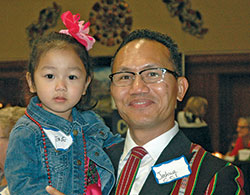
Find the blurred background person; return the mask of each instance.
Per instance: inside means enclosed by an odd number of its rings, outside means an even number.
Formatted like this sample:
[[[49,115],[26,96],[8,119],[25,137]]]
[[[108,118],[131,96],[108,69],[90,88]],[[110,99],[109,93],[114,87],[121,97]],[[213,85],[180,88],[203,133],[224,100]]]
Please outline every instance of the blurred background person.
[[[237,138],[234,144],[233,150],[230,152],[229,153],[230,156],[236,156],[238,155],[238,151],[242,149],[250,149],[250,116],[246,116],[248,117],[240,117],[238,120],[237,126],[236,130],[238,134],[237,137]]]
[[[180,128],[191,141],[200,145],[206,150],[210,152],[213,152],[213,148],[211,142],[211,138],[208,125],[204,119],[204,118],[206,114],[208,105],[208,101],[203,97],[197,96],[191,96],[187,101],[187,102],[183,110],[183,111],[178,112],[177,116],[177,120]]]
[[[14,106],[9,106],[11,107],[7,107],[0,109],[0,194],[3,195],[8,194],[7,182],[4,175],[4,165],[6,157],[6,153],[8,145],[9,137],[11,131],[14,126],[19,118],[23,115],[24,115],[25,109],[24,107]]]

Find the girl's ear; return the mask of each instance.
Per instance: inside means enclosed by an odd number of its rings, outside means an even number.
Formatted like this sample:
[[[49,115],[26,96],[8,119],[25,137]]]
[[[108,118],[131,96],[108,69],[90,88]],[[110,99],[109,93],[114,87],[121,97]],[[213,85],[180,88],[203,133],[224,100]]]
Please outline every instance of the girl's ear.
[[[85,83],[84,89],[82,95],[85,95],[86,93],[86,91],[91,81],[91,77],[89,76],[88,75],[87,81]]]
[[[26,80],[28,84],[29,88],[29,90],[31,93],[35,93],[36,91],[36,89],[32,81],[31,77],[31,73],[29,72],[28,72],[26,74]]]
[[[187,91],[189,85],[187,79],[184,77],[179,77],[177,81],[178,85],[178,89],[177,98],[178,101],[182,101]]]

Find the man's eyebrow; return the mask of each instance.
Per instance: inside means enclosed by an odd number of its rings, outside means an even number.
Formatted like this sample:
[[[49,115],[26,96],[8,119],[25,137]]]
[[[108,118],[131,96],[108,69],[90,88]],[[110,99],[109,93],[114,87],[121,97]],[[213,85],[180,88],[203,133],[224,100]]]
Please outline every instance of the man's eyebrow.
[[[161,66],[158,65],[153,63],[149,63],[144,65],[143,64],[142,69],[152,68],[156,68]],[[126,66],[121,67],[118,71],[120,72],[121,71],[132,71],[130,67]]]
[[[127,67],[122,67],[117,71],[121,72],[126,71],[131,71],[131,69]]]
[[[156,64],[152,63],[149,63],[147,64],[143,67],[144,69],[149,68],[157,68],[161,66],[161,65]]]

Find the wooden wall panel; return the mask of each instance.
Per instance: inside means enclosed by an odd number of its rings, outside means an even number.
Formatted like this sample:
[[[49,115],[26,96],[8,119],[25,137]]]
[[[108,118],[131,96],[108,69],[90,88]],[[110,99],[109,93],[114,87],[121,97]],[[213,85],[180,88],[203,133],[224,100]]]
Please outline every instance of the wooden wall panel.
[[[190,88],[185,99],[186,101],[188,97],[195,95],[199,95],[208,99],[209,105],[206,120],[211,128],[210,127],[214,149],[223,153],[227,151],[234,129],[237,118],[243,113],[241,112],[237,112],[238,108],[244,104],[245,111],[243,112],[250,114],[250,99],[246,98],[246,94],[250,90],[246,84],[248,82],[245,78],[249,78],[250,70],[250,54],[234,54],[228,55],[225,54],[221,55],[200,55],[186,56],[185,61],[186,76],[188,79],[190,84]],[[232,75],[236,79],[232,79]],[[230,113],[238,113],[233,115]],[[247,76],[242,77],[243,74]],[[235,104],[232,104],[234,100]]]
[[[26,95],[25,86],[26,88],[25,77],[25,72],[24,72],[27,62],[28,61],[11,61],[9,62],[0,62],[0,99],[1,103],[7,104],[24,106],[26,105],[26,101],[25,99]]]

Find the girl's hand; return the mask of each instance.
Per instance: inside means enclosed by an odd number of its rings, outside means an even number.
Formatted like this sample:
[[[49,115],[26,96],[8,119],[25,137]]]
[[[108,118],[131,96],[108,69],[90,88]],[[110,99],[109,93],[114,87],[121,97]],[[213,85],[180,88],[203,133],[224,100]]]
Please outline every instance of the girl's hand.
[[[47,192],[51,195],[66,195],[60,192],[56,189],[51,186],[47,186],[46,189]]]

